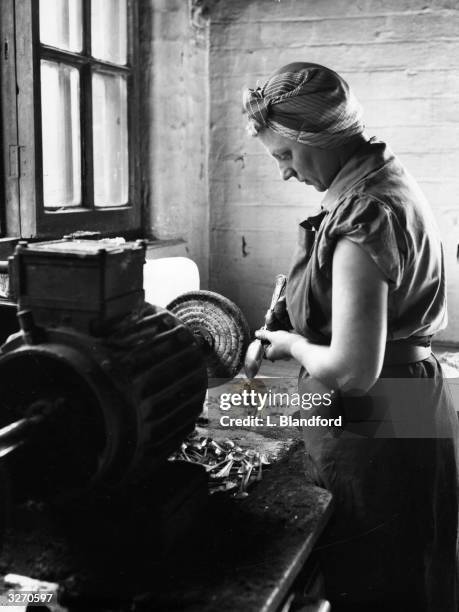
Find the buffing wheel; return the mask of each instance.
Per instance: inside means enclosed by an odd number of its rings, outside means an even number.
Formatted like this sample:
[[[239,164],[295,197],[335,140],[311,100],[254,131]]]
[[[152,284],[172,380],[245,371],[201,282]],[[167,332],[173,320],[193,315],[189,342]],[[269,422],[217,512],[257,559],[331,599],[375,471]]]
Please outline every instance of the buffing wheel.
[[[217,293],[203,290],[188,292],[174,299],[166,308],[178,318],[193,332],[202,348],[205,356],[210,387],[216,386],[224,381],[218,379],[230,379],[234,378],[242,366],[250,338],[249,326],[241,310],[232,301]]]

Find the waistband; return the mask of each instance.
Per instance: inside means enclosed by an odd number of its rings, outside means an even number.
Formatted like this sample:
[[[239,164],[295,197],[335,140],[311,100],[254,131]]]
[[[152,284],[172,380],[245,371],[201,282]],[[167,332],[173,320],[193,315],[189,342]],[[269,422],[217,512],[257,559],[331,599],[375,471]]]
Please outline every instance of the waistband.
[[[386,347],[383,365],[386,366],[408,364],[418,362],[428,358],[432,353],[430,343],[430,337],[423,338],[404,339],[386,342]]]

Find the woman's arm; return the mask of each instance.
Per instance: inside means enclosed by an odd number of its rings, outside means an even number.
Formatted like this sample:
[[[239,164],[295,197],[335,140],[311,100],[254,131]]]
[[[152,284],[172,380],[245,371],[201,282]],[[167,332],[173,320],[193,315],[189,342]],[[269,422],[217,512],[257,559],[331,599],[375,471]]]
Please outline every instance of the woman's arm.
[[[366,252],[352,241],[345,238],[338,242],[333,256],[332,311],[332,337],[330,347],[313,344],[298,334],[281,331],[275,332],[260,331],[256,333],[257,337],[268,340],[270,344],[266,349],[266,358],[274,360],[289,357],[295,358],[311,375],[330,387],[365,392],[374,384],[381,370],[384,356],[387,331],[387,307],[388,285],[377,266]]]

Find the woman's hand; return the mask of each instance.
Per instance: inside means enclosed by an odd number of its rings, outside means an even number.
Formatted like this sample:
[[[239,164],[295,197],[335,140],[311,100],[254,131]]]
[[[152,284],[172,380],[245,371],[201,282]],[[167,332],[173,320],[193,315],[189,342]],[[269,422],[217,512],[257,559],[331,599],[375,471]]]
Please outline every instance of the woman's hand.
[[[265,347],[265,357],[270,360],[274,361],[282,359],[287,360],[292,357],[291,349],[296,342],[302,337],[298,334],[294,332],[280,331],[276,331],[272,332],[267,330],[262,329],[255,332],[256,338],[268,343]]]

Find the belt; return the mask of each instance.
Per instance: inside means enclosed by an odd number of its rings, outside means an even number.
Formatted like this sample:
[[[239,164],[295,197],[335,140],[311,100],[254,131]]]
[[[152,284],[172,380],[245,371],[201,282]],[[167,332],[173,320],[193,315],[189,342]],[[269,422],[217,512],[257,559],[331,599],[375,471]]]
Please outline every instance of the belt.
[[[430,344],[427,346],[421,346],[409,340],[403,339],[404,340],[391,341],[387,342],[384,359],[383,366],[387,366],[407,364],[418,362],[428,358],[432,353]],[[428,336],[425,341],[429,342]]]

